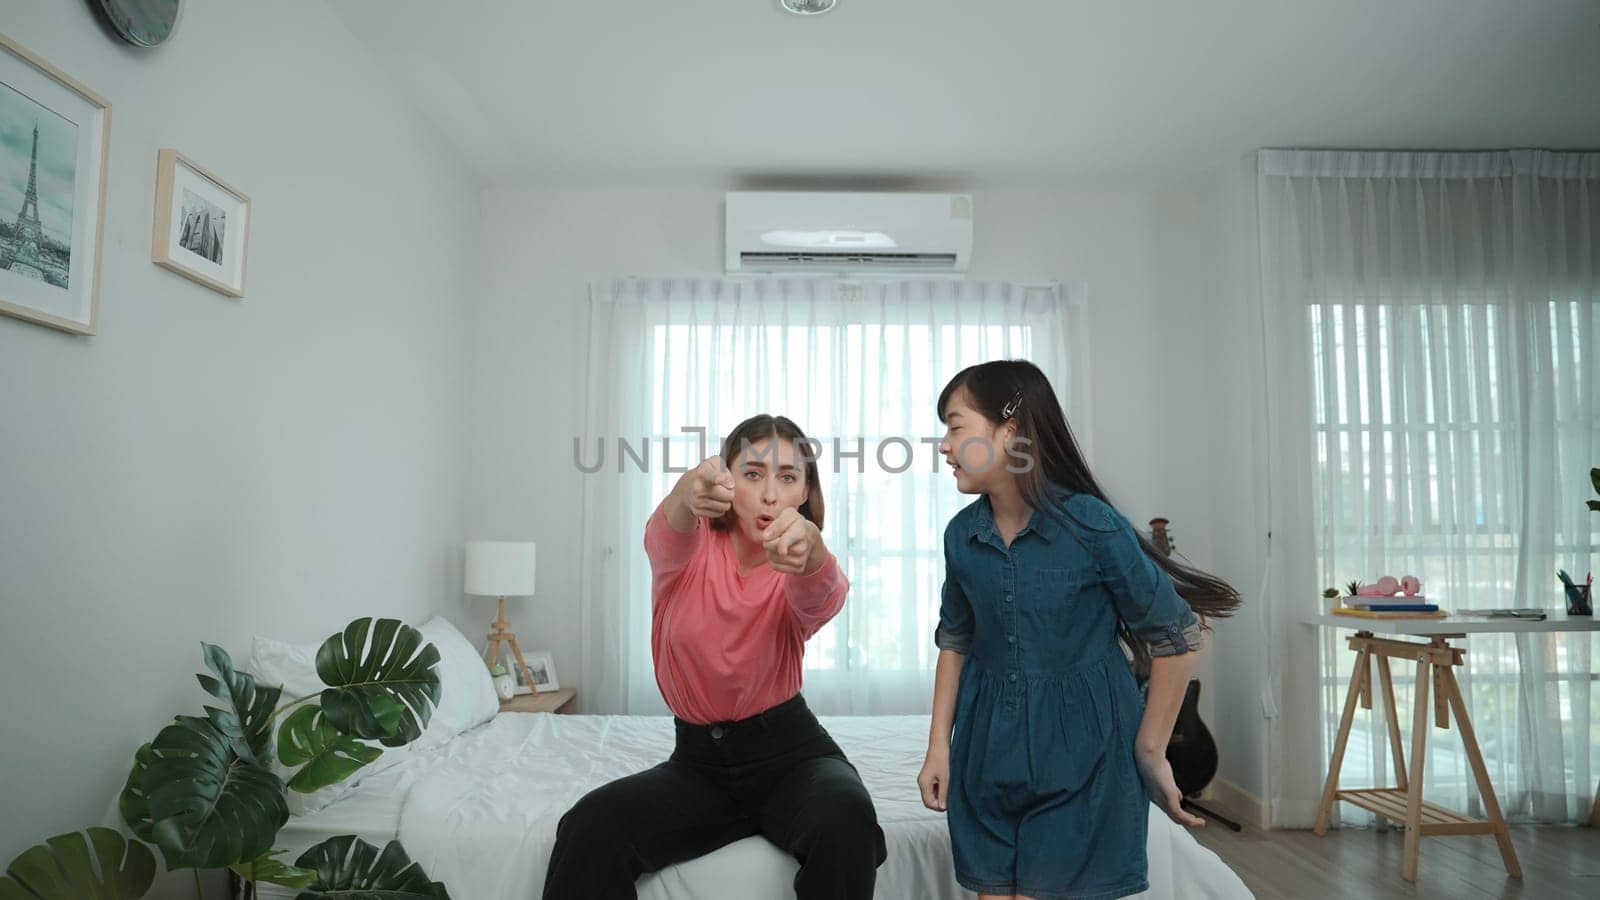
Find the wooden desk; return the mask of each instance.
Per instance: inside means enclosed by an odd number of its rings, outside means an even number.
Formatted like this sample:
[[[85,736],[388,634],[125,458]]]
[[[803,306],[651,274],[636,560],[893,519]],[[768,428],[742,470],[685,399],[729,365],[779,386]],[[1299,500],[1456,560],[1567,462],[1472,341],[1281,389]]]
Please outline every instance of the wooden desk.
[[[1531,633],[1600,631],[1600,618],[1585,616],[1568,616],[1565,612],[1547,611],[1548,619],[1541,621],[1502,619],[1454,615],[1436,619],[1373,619],[1324,613],[1306,619],[1308,624],[1394,635],[1455,637],[1485,633]]]
[[[1600,630],[1597,619],[1552,612],[1544,621],[1451,616],[1440,619],[1373,619],[1325,613],[1308,618],[1307,624],[1356,630],[1348,645],[1357,655],[1314,829],[1316,835],[1326,834],[1334,802],[1341,799],[1405,826],[1405,841],[1401,875],[1415,882],[1422,836],[1485,833],[1495,835],[1507,873],[1519,879],[1522,872],[1479,748],[1453,668],[1462,664],[1465,649],[1453,646],[1447,640],[1477,633],[1532,633]],[[1487,820],[1476,820],[1422,800],[1430,683],[1434,693],[1434,725],[1447,729],[1452,712],[1461,732],[1464,749],[1484,803]],[[1338,781],[1357,702],[1365,709],[1372,709],[1371,663],[1375,660],[1384,694],[1386,723],[1393,755],[1396,788],[1339,790]],[[1408,775],[1395,705],[1389,660],[1393,658],[1416,662],[1411,760]],[[1377,633],[1430,638],[1427,643],[1376,637]],[[1600,793],[1598,789],[1589,824],[1600,827]]]

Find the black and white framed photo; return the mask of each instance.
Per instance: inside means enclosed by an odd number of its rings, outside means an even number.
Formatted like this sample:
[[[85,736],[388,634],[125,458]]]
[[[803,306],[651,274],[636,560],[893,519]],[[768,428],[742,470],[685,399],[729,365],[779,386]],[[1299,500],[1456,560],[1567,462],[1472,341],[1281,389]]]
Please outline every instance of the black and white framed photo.
[[[249,230],[250,198],[173,149],[162,149],[159,154],[152,259],[156,263],[231,297],[244,297]]]
[[[78,334],[95,333],[111,108],[109,102],[7,37],[0,35],[0,313]]]
[[[525,676],[520,669],[515,673],[518,687],[518,693],[525,693],[529,687],[540,694],[560,690],[552,655],[549,651],[534,651],[529,653],[524,653],[523,657],[533,681],[529,686]]]

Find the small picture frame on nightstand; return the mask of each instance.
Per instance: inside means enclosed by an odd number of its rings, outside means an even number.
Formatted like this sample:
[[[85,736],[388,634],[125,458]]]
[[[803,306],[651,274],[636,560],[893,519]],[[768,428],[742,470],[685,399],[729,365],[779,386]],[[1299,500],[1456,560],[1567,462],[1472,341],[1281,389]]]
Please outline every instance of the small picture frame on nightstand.
[[[514,683],[514,694],[519,696],[533,693],[533,690],[521,673],[515,655],[508,651],[503,653],[500,660],[502,665],[512,678]]]
[[[515,675],[519,694],[529,691],[540,693],[550,693],[560,689],[552,654],[548,651],[531,651],[523,654],[523,659],[532,678],[531,684],[521,667],[515,667]]]

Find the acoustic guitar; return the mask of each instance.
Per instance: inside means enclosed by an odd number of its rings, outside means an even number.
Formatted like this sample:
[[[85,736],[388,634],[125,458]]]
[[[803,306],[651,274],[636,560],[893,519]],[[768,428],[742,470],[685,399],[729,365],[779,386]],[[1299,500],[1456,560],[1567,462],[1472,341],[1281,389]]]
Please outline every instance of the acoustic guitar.
[[[1218,748],[1212,735],[1200,716],[1198,705],[1201,688],[1200,680],[1196,678],[1189,681],[1167,748],[1166,757],[1171,767],[1176,785],[1185,799],[1181,802],[1185,808],[1198,815],[1217,820],[1236,832],[1242,830],[1239,825],[1196,804],[1187,798],[1198,795],[1215,777],[1219,763]],[[1169,519],[1157,518],[1151,520],[1151,542],[1163,556],[1171,556],[1176,546],[1171,533]]]

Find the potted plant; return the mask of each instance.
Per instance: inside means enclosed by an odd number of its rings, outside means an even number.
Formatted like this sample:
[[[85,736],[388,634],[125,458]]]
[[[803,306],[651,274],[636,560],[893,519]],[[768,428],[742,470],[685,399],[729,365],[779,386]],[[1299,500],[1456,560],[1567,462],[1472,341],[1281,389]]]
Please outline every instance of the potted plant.
[[[439,698],[438,651],[415,629],[396,620],[361,618],[327,639],[316,652],[316,670],[326,687],[318,694],[280,704],[282,688],[257,684],[252,675],[236,670],[225,650],[203,643],[207,674],[196,675],[202,687],[221,703],[205,707],[205,717],[179,716],[138,751],[118,804],[121,816],[137,840],[130,841],[114,830],[99,827],[55,837],[20,854],[0,879],[0,900],[131,900],[144,896],[155,876],[154,846],[170,870],[192,868],[200,891],[199,869],[229,868],[245,881],[250,897],[260,881],[300,890],[299,900],[366,895],[393,898],[448,898],[446,889],[428,877],[395,840],[380,850],[352,835],[333,837],[307,850],[291,864],[278,859],[272,845],[288,817],[285,791],[311,792],[343,780],[381,756],[381,747],[398,747],[418,738]],[[276,725],[278,761],[298,768],[287,784],[273,772],[268,755]]]

